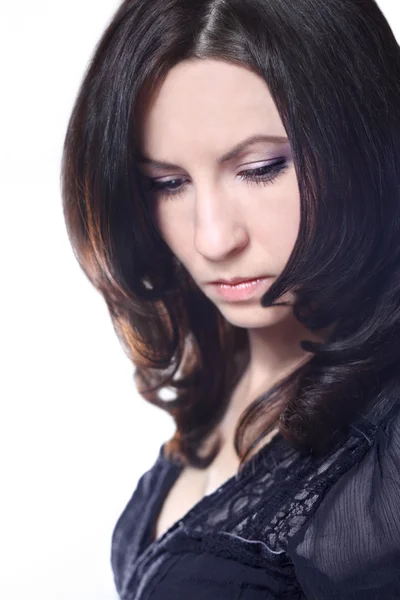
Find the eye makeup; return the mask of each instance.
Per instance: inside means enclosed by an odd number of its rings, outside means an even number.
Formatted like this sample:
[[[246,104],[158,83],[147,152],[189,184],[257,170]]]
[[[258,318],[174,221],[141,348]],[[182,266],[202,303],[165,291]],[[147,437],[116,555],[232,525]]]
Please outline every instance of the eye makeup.
[[[286,158],[281,158],[272,163],[267,163],[256,168],[242,171],[238,174],[239,179],[247,182],[251,184],[264,185],[272,184],[288,167]],[[167,180],[158,178],[152,178],[146,177],[150,193],[156,197],[175,198],[182,194],[186,187],[185,178],[181,178],[175,177]]]

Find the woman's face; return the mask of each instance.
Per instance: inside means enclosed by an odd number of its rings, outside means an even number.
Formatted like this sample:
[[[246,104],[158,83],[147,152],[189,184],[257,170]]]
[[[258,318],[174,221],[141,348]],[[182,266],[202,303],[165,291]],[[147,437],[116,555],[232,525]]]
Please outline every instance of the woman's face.
[[[204,294],[213,302],[228,321],[239,327],[254,328],[270,326],[286,318],[291,312],[291,307],[262,308],[260,298],[283,269],[291,253],[298,234],[300,217],[300,200],[297,180],[290,147],[283,124],[264,80],[245,68],[215,60],[183,61],[171,69],[157,93],[142,111],[141,149],[143,161],[138,164],[151,185],[158,228],[171,250],[185,267]],[[236,277],[247,279],[267,277],[247,299],[228,299],[218,294],[218,287],[210,282]],[[273,136],[273,140],[263,139],[244,145],[246,139]]]

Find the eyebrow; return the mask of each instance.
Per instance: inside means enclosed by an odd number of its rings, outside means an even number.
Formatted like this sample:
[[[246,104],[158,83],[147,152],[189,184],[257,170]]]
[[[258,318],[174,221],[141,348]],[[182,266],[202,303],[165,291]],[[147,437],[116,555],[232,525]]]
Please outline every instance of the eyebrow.
[[[234,158],[235,158],[251,145],[262,142],[267,142],[279,144],[284,144],[288,142],[288,138],[283,136],[265,135],[258,134],[260,135],[254,135],[240,142],[232,149],[220,157],[219,157],[217,161],[220,165]],[[147,164],[159,169],[180,169],[180,166],[171,163],[154,160],[141,154],[139,157],[139,163]]]

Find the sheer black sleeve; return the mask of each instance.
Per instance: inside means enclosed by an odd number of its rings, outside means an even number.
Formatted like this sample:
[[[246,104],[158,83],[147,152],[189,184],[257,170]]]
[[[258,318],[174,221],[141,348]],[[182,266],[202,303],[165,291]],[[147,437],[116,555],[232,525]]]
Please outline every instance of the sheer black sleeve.
[[[288,549],[295,568],[297,578],[308,600],[400,600],[400,403],[398,402],[380,425],[373,443],[364,458],[347,471],[329,490],[310,519],[292,539]]]

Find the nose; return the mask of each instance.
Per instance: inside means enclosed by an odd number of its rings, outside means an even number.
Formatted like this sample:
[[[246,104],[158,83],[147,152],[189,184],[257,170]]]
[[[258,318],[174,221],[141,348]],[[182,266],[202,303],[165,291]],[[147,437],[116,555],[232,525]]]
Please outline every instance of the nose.
[[[195,237],[194,244],[197,251],[205,258],[212,261],[221,261],[240,251],[247,246],[249,239],[245,221],[233,198],[215,189],[196,194],[195,222]]]

